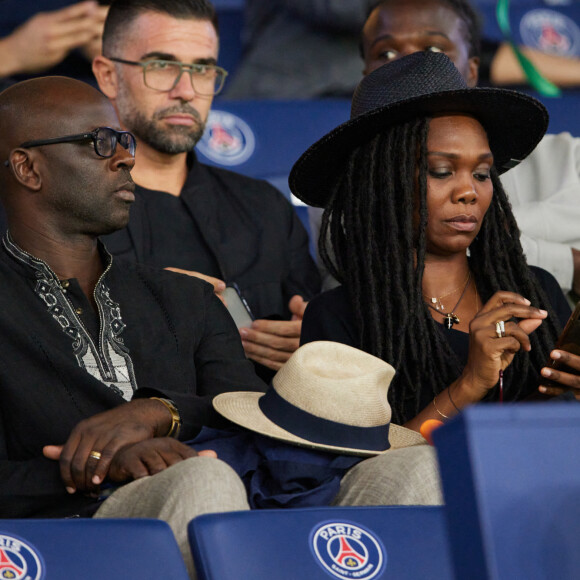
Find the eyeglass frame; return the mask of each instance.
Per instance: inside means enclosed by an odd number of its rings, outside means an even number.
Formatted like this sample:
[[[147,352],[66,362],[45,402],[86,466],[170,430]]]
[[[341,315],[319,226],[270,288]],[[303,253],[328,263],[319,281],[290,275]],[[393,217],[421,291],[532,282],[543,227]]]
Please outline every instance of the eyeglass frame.
[[[124,148],[134,157],[136,148],[136,138],[130,131],[119,131],[109,127],[103,126],[97,128],[90,132],[46,139],[38,140],[33,140],[27,141],[19,145],[18,148],[31,148],[41,146],[64,143],[85,141],[91,138],[95,152],[99,157],[107,159],[113,157],[117,150],[117,144]],[[97,133],[104,129],[111,131],[115,134],[116,138],[115,147],[111,155],[102,155],[97,149]],[[125,134],[130,135],[134,147],[132,152],[130,146],[126,148],[121,144],[119,136]],[[5,167],[9,167],[9,159],[4,162]]]
[[[182,77],[184,70],[188,72],[190,77],[190,81],[194,90],[202,97],[210,97],[218,95],[222,90],[225,84],[225,80],[229,73],[226,69],[215,64],[197,63],[185,63],[178,61],[163,59],[152,59],[144,61],[132,61],[115,57],[105,57],[112,61],[133,66],[140,66],[143,71],[143,83],[150,89],[161,92],[171,92],[177,85]],[[168,89],[157,89],[147,84],[146,77],[146,68],[152,63],[165,63],[179,66],[180,72],[176,77],[172,86]],[[193,77],[194,72],[198,71],[202,68],[210,68],[220,72],[223,75],[221,84],[218,91],[214,92],[210,95],[202,95],[195,87]]]

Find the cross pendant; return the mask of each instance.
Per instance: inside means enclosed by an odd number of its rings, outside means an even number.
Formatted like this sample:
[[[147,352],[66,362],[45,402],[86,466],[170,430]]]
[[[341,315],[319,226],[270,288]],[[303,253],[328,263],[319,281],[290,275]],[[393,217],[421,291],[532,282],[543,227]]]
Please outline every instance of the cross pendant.
[[[452,328],[454,324],[458,324],[461,320],[453,313],[449,313],[445,315],[445,322],[444,322],[447,329],[452,329]]]

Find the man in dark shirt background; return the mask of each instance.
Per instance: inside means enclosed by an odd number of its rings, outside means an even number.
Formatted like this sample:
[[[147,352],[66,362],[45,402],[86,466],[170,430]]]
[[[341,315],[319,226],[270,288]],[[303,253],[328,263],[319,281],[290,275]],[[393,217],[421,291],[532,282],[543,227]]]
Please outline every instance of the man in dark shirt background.
[[[103,36],[103,55],[94,60],[93,67],[100,89],[112,100],[123,126],[135,134],[138,142],[134,175],[137,185],[136,200],[128,227],[108,238],[106,243],[113,253],[155,266],[176,268],[211,280],[219,294],[227,286],[236,284],[256,318],[251,327],[240,330],[246,355],[271,371],[263,376],[272,376],[298,347],[302,315],[308,299],[319,291],[319,275],[309,253],[308,236],[290,203],[269,184],[227,171],[206,166],[198,162],[193,149],[203,133],[214,95],[219,91],[225,78],[224,70],[218,67],[218,31],[214,7],[205,0],[116,0],[110,8]]]

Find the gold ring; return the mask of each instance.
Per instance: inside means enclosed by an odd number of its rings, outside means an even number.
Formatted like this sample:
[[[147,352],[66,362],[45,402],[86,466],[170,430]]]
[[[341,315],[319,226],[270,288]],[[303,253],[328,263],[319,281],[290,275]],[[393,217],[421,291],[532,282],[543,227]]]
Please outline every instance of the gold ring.
[[[98,461],[99,460],[100,460],[102,456],[101,452],[92,450],[88,456]]]
[[[503,320],[496,322],[496,333],[498,338],[502,338],[506,336],[505,331],[505,323]]]

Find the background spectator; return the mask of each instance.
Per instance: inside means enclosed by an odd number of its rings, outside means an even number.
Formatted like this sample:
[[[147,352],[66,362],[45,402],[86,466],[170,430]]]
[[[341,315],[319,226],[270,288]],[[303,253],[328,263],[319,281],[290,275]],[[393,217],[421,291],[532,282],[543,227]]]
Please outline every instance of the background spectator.
[[[243,37],[244,54],[235,74],[225,89],[225,95],[230,98],[272,98],[287,99],[337,96],[350,98],[361,77],[362,67],[358,56],[361,30],[370,11],[378,2],[373,0],[246,0],[245,19]],[[485,41],[479,84],[515,85],[528,82],[508,43]],[[563,86],[571,86],[580,84],[580,60],[549,54],[527,47],[522,50],[549,80]]]

